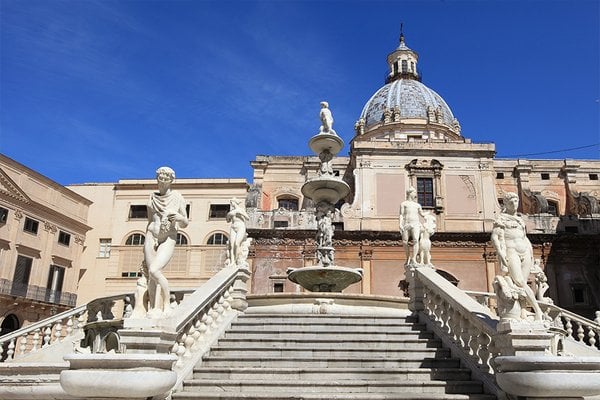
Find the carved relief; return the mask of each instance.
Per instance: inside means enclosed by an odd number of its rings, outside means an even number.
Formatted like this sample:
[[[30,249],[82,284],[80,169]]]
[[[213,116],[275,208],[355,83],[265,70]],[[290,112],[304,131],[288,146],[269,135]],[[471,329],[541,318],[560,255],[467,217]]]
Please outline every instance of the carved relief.
[[[85,238],[84,236],[76,235],[74,239],[75,243],[76,243],[83,246],[85,243]]]
[[[45,221],[44,224],[44,229],[49,232],[55,234],[57,230],[57,226],[47,221]]]
[[[18,220],[22,219],[23,215],[23,211],[19,209],[15,209],[14,213],[14,217],[17,221]]]

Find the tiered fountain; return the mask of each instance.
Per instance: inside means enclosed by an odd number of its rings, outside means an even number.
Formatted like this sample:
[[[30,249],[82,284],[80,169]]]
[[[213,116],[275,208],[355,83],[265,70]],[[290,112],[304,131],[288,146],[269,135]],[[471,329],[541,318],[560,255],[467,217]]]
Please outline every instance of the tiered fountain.
[[[318,155],[321,162],[318,177],[307,181],[302,187],[302,194],[314,202],[317,226],[316,242],[317,246],[316,253],[317,265],[295,269],[288,269],[288,279],[308,290],[314,292],[339,292],[362,279],[362,269],[354,269],[334,265],[333,231],[332,218],[335,212],[335,204],[350,193],[349,185],[334,175],[332,167],[332,160],[344,145],[343,141],[332,128],[333,118],[327,102],[321,102],[320,118],[322,123],[319,133],[312,137],[308,143],[311,150]]]

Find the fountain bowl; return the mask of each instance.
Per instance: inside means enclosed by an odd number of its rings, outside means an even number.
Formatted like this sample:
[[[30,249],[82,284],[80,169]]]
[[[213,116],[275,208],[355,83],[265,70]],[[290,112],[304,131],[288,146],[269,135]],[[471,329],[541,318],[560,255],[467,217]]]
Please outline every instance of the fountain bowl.
[[[312,292],[340,292],[352,284],[359,282],[362,278],[363,270],[331,265],[326,267],[318,265],[294,269],[288,269],[288,279],[295,283]]]
[[[312,137],[309,141],[309,146],[313,152],[317,154],[317,155],[326,150],[328,150],[331,154],[336,155],[342,149],[344,144],[342,139],[338,136],[333,134],[324,133],[320,133]]]

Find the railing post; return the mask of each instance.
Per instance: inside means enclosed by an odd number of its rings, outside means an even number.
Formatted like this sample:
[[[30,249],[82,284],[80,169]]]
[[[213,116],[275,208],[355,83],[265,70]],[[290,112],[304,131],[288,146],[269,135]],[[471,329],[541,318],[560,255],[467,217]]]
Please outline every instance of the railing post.
[[[406,265],[405,268],[405,273],[406,279],[409,284],[408,288],[409,294],[409,301],[408,306],[410,311],[417,313],[425,309],[423,301],[424,301],[424,289],[423,285],[420,281],[418,275],[418,269],[420,268],[413,265]]]
[[[232,298],[231,303],[231,307],[236,310],[241,312],[245,311],[248,307],[248,303],[246,297],[248,291],[247,287],[247,283],[250,277],[250,273],[249,268],[238,268],[237,274],[233,286],[233,290],[231,296]]]

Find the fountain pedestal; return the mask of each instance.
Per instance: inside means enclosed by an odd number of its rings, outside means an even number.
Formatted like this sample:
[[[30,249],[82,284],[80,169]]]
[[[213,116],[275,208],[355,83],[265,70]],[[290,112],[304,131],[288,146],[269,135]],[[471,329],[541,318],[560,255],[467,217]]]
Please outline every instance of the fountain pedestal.
[[[316,253],[317,265],[294,269],[288,269],[288,279],[295,283],[312,292],[340,292],[349,286],[362,280],[363,269],[349,268],[335,265],[335,250],[332,243],[333,233],[332,217],[335,212],[335,203],[347,196],[350,191],[349,185],[334,175],[332,167],[332,159],[344,146],[343,140],[331,129],[327,130],[323,125],[320,133],[312,137],[309,141],[309,146],[320,158],[319,176],[306,182],[301,189],[304,196],[312,200],[316,206],[317,233],[316,238],[317,246]]]

